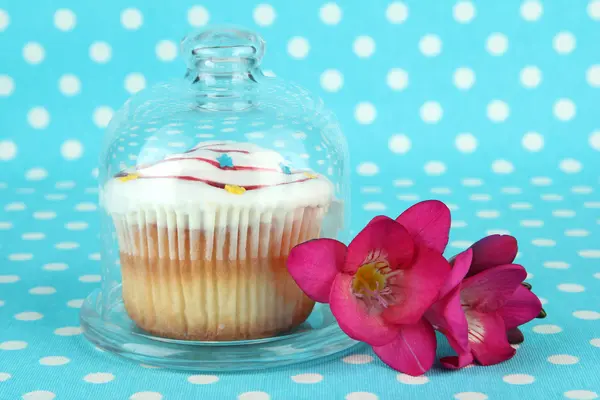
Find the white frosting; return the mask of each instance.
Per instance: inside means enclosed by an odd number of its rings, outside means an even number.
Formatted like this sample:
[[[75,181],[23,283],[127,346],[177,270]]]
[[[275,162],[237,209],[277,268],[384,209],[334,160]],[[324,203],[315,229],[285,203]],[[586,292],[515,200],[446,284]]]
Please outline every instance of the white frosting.
[[[212,141],[199,144],[189,152],[169,155],[165,160],[151,165],[143,165],[125,172],[129,174],[136,174],[137,178],[132,180],[113,178],[106,183],[101,200],[108,213],[124,215],[143,211],[158,215],[162,212],[174,212],[188,217],[188,224],[196,225],[192,216],[199,212],[212,214],[224,210],[244,210],[251,209],[260,212],[269,211],[286,213],[290,210],[310,206],[329,206],[333,197],[333,186],[328,179],[320,175],[307,176],[304,171],[284,171],[285,160],[279,153],[265,149],[253,144],[221,141]],[[226,184],[249,188],[243,194],[231,193],[221,187]],[[220,168],[218,160],[224,155],[230,157],[233,167],[240,169]]]

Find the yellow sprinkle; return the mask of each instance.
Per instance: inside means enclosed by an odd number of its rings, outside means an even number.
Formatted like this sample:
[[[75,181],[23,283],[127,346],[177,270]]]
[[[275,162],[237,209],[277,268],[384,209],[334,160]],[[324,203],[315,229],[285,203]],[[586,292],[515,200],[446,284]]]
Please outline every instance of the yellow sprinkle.
[[[132,180],[133,180],[137,179],[140,175],[136,173],[132,173],[134,174],[129,174],[118,178],[120,181],[125,182]]]
[[[304,174],[307,178],[311,179],[315,179],[319,176],[318,175],[308,172],[304,172]]]
[[[227,184],[224,188],[227,192],[238,195],[240,195],[247,191],[246,190],[245,188],[237,185],[231,185]]]

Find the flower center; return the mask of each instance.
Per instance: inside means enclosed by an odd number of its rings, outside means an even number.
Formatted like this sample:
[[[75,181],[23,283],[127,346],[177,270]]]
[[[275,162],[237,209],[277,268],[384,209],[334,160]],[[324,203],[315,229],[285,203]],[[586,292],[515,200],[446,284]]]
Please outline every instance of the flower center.
[[[387,262],[381,261],[364,263],[357,271],[352,282],[352,291],[355,296],[365,301],[368,307],[377,306],[386,308],[395,301],[389,282],[391,277],[396,275],[400,271],[391,271]]]

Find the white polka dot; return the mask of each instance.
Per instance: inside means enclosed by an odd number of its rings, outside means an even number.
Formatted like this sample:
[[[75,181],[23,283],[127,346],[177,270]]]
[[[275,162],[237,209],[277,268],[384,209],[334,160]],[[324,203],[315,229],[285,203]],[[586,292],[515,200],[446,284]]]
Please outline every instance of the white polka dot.
[[[442,47],[442,42],[439,36],[433,34],[429,34],[422,37],[419,42],[419,48],[422,54],[428,57],[434,57],[440,54]]]
[[[582,285],[569,283],[562,283],[564,284],[559,284],[557,287],[559,291],[570,293],[576,293],[583,292],[586,290],[585,289]]]
[[[370,124],[376,119],[377,113],[375,106],[371,103],[367,102],[360,102],[355,108],[354,115],[356,120],[361,124]]]
[[[583,167],[580,161],[573,159],[565,159],[560,162],[559,167],[563,172],[568,173],[577,173],[581,171]]]
[[[453,10],[453,15],[455,20],[460,23],[468,23],[474,18],[475,14],[475,7],[471,1],[460,1],[454,5]]]
[[[34,212],[33,215],[34,219],[43,220],[50,220],[56,218],[56,213],[52,211],[40,211],[38,212]]]
[[[452,241],[450,244],[451,247],[457,248],[463,250],[473,245],[473,242],[471,241],[457,240],[456,241]]]
[[[541,16],[543,12],[543,8],[541,3],[537,0],[527,0],[522,3],[520,9],[520,13],[523,19],[530,22],[537,21]]]
[[[83,378],[85,382],[96,384],[102,384],[110,382],[115,379],[115,376],[111,373],[102,373],[98,372],[100,373],[91,373],[87,375]]]
[[[8,222],[6,222],[0,221],[0,230],[8,230],[12,228],[13,227],[12,223]]]
[[[520,188],[516,187],[505,187],[501,188],[501,190],[502,193],[514,195],[512,194],[518,194],[522,193],[522,190]]]
[[[129,400],[162,400],[163,398],[162,394],[157,392],[151,392],[147,391],[145,392],[137,392],[130,396]]]
[[[11,254],[8,256],[9,260],[14,261],[25,261],[33,259],[33,254],[29,253],[13,253],[15,254]]]
[[[404,90],[408,85],[408,73],[404,70],[400,68],[393,68],[389,70],[386,78],[387,84],[392,90],[398,90],[396,91]]]
[[[579,362],[579,358],[571,355],[559,354],[561,355],[553,355],[549,357],[547,359],[550,363],[558,365],[570,365],[575,364]]]
[[[361,58],[367,58],[371,56],[374,52],[376,47],[375,42],[370,36],[359,36],[354,40],[353,45],[353,50],[356,55]]]
[[[591,133],[589,137],[589,143],[591,147],[595,150],[600,151],[600,131],[595,131]]]
[[[542,78],[542,74],[540,69],[536,66],[527,66],[521,70],[520,75],[520,81],[523,86],[527,88],[534,88],[538,86],[541,82]]]
[[[593,192],[594,191],[592,187],[588,186],[574,186],[571,188],[571,192],[577,194],[589,194]]]
[[[584,207],[587,208],[600,208],[600,202],[584,202]]]
[[[7,373],[0,373],[0,382],[4,382],[10,379],[11,378],[11,374]]]
[[[579,310],[581,311],[577,311],[573,312],[573,316],[579,319],[586,320],[596,320],[600,319],[600,312],[584,310]]]
[[[520,223],[521,226],[526,227],[540,227],[544,226],[544,221],[540,220],[521,220]]]
[[[553,112],[556,118],[562,121],[569,121],[575,116],[576,112],[576,107],[573,101],[569,99],[564,98],[556,101],[553,107]]]
[[[4,96],[8,96],[11,95],[14,90],[15,85],[14,84],[14,80],[10,76],[3,74],[1,75],[0,76],[0,97]]]
[[[88,283],[93,283],[100,282],[101,280],[101,276],[99,275],[84,275],[79,277],[79,281],[81,282]]]
[[[287,50],[291,57],[297,59],[301,59],[305,58],[308,54],[310,49],[310,45],[307,39],[303,37],[296,36],[296,37],[291,38],[288,42],[287,46]]]
[[[70,250],[75,249],[79,247],[79,244],[75,242],[60,242],[53,246],[57,249],[62,250]]]
[[[112,118],[114,113],[113,109],[107,106],[100,106],[95,109],[93,114],[93,118],[94,124],[100,128],[104,128],[108,126]]]
[[[461,184],[464,186],[471,187],[476,187],[481,186],[483,185],[483,181],[481,179],[475,178],[466,178],[461,180]]]
[[[501,160],[495,160],[492,164],[492,171],[497,174],[508,174],[513,173],[515,169],[513,164],[509,161],[500,159]]]
[[[24,240],[41,240],[45,238],[46,237],[44,233],[38,232],[30,232],[22,234],[21,238]]]
[[[177,46],[173,41],[169,40],[162,40],[157,43],[155,50],[158,59],[165,62],[169,62],[175,59],[178,51]]]
[[[349,364],[365,364],[370,363],[373,361],[373,357],[371,355],[365,354],[357,354],[353,355],[347,356],[342,359],[343,362]]]
[[[96,204],[87,202],[83,203],[79,203],[75,206],[75,210],[78,211],[95,211],[97,208]]]
[[[357,168],[357,173],[362,176],[371,176],[375,175],[379,172],[379,168],[375,163],[369,162],[364,162],[360,164],[359,164]]]
[[[267,4],[260,4],[253,10],[253,18],[256,24],[260,26],[268,26],[272,25],[276,17],[275,11],[271,5]]]
[[[64,142],[61,147],[61,153],[63,157],[68,160],[74,160],[78,159],[82,156],[83,152],[83,145],[77,140],[72,139]]]
[[[576,215],[575,211],[571,210],[564,209],[560,209],[558,210],[553,210],[552,213],[553,216],[561,218],[570,218],[575,216]]]
[[[23,394],[22,397],[23,400],[52,400],[56,398],[56,396],[53,392],[40,390],[38,391],[34,391]]]
[[[72,74],[65,74],[60,77],[59,82],[59,89],[62,94],[66,96],[73,96],[79,93],[81,89],[81,83],[78,77]]]
[[[256,391],[252,392],[245,392],[238,395],[237,399],[240,400],[271,400],[271,399],[270,395],[264,392]]]
[[[597,65],[593,65],[587,69],[586,76],[587,81],[589,85],[595,88],[600,88],[600,64],[595,64]]]
[[[143,18],[142,14],[139,9],[133,8],[127,8],[121,12],[120,18],[122,26],[126,29],[131,30],[137,30],[142,26],[143,22]]]
[[[48,173],[45,169],[41,168],[32,168],[27,171],[25,175],[26,179],[32,181],[36,181],[45,179],[48,175]]]
[[[480,210],[476,212],[477,217],[484,219],[494,219],[499,217],[500,215],[499,211],[495,210]]]
[[[325,90],[329,92],[337,92],[342,88],[343,84],[343,76],[341,72],[337,70],[333,69],[328,69],[323,72],[320,77],[320,81],[321,87]]]
[[[372,393],[366,392],[350,392],[352,393],[348,393],[345,397],[345,400],[378,400],[379,398],[378,396]]]
[[[536,380],[533,376],[525,374],[509,374],[511,375],[506,375],[503,377],[503,381],[510,384],[519,385],[530,384],[532,383]]]
[[[591,400],[596,399],[598,398],[598,394],[596,392],[585,390],[571,390],[564,393],[564,397],[569,399],[578,400]]]
[[[3,342],[0,342],[0,350],[10,351],[13,350],[20,350],[25,349],[28,345],[28,343],[23,341],[7,341]]]
[[[469,196],[469,199],[472,201],[489,201],[491,200],[491,196],[488,194],[473,194]]]
[[[38,312],[23,312],[15,315],[14,318],[21,321],[34,321],[39,320],[43,318],[43,314],[42,314]]]
[[[292,381],[296,383],[305,384],[312,384],[321,382],[323,380],[323,376],[321,374],[313,373],[304,373],[306,374],[302,374],[291,376]]]
[[[565,231],[565,235],[569,237],[586,237],[590,235],[590,232],[586,230],[582,229],[569,229]]]
[[[453,78],[454,85],[459,89],[463,90],[467,90],[471,88],[476,80],[474,71],[467,67],[462,67],[455,70]]]
[[[488,38],[486,44],[487,51],[492,55],[497,56],[503,55],[507,51],[508,47],[508,38],[504,34],[500,33],[492,33]]]
[[[26,62],[30,64],[39,64],[44,60],[45,56],[45,51],[43,47],[39,43],[35,42],[28,42],[23,49],[23,56]]]
[[[454,395],[455,400],[487,400],[488,396],[483,393],[477,392],[462,392]]]
[[[600,338],[597,338],[590,340],[590,343],[592,346],[600,348]]]
[[[218,377],[214,375],[193,375],[188,377],[188,382],[189,382],[193,384],[200,384],[198,385],[210,384],[215,383],[219,381]]]
[[[47,356],[49,357],[44,357],[39,360],[40,365],[51,366],[57,366],[64,365],[72,361],[68,358],[63,356]]]
[[[7,161],[11,160],[15,158],[17,153],[17,148],[16,144],[12,141],[8,140],[4,141],[0,141],[0,161]]]
[[[206,25],[209,21],[210,16],[208,11],[204,6],[196,5],[192,7],[188,10],[187,18],[188,16],[188,22],[191,26],[198,27]]]
[[[430,124],[434,124],[439,122],[443,115],[443,110],[441,106],[438,102],[432,101],[426,101],[420,108],[420,116],[422,120],[426,123]]]
[[[506,102],[499,100],[494,100],[488,104],[487,109],[487,115],[489,119],[493,122],[504,122],[508,117],[510,112],[508,104]]]
[[[342,11],[339,6],[335,3],[326,3],[320,8],[319,12],[319,16],[322,22],[328,25],[335,25],[339,23],[341,19],[342,15]]]
[[[15,203],[10,203],[8,204],[4,207],[5,211],[21,211],[26,209],[26,207],[24,203],[20,202],[13,202]]]
[[[471,153],[475,151],[478,145],[476,137],[470,133],[460,133],[455,139],[455,144],[458,150],[463,153]]]
[[[439,161],[429,161],[424,165],[424,169],[427,175],[437,176],[445,173],[447,168],[446,167],[446,166],[443,162]]]
[[[531,203],[525,202],[514,202],[516,203],[511,203],[510,208],[516,210],[528,210],[533,208],[533,206]]]
[[[396,1],[390,4],[389,4],[386,10],[386,17],[389,22],[393,24],[401,24],[407,19],[408,15],[408,7],[404,3],[399,1]]]
[[[126,76],[125,81],[125,88],[129,93],[134,94],[142,90],[146,87],[146,81],[144,76],[140,73],[131,73]]]
[[[411,148],[411,142],[410,138],[406,135],[402,134],[396,134],[391,136],[388,142],[388,147],[392,152],[400,154],[404,154],[408,152]]]
[[[81,308],[84,302],[84,299],[72,299],[74,300],[70,300],[67,302],[67,306],[71,308]]]
[[[48,286],[38,286],[40,287],[35,287],[29,290],[29,293],[33,295],[50,295],[56,293],[56,289],[54,287]]]
[[[35,129],[43,129],[47,127],[50,121],[50,115],[47,110],[43,107],[35,107],[30,109],[27,115],[29,125]]]
[[[62,31],[70,31],[75,27],[76,23],[76,16],[72,10],[68,9],[58,9],[54,15],[54,24],[56,28]]]
[[[111,46],[107,43],[102,41],[97,41],[92,44],[89,49],[89,55],[92,61],[103,64],[108,62],[111,58],[112,52]]]
[[[84,230],[88,228],[88,223],[84,222],[70,222],[66,224],[65,223],[65,228],[69,230],[74,230],[78,231],[80,230]]]
[[[1,9],[0,10],[0,32],[4,31],[8,26],[10,23],[10,17],[8,13],[5,10]]]
[[[415,385],[420,385],[428,383],[429,381],[428,377],[421,375],[423,376],[411,376],[406,374],[400,373],[401,374],[397,374],[396,379],[400,382],[404,384]]]
[[[15,275],[0,275],[0,284],[9,283],[14,283],[20,280],[19,276]]]
[[[532,328],[533,332],[540,334],[554,334],[562,332],[562,328],[556,325],[544,324],[540,325],[537,325]]]
[[[527,132],[522,139],[522,144],[524,148],[530,151],[535,152],[539,151],[543,148],[544,144],[544,137],[540,134],[536,132]]]
[[[398,179],[393,181],[393,185],[396,187],[409,187],[414,185],[414,183],[412,180],[406,179]]]
[[[457,220],[453,220],[452,222],[451,220],[451,227],[454,228],[462,228],[467,226],[468,225],[466,221]]]
[[[558,33],[553,40],[553,46],[556,52],[560,54],[568,54],[572,52],[575,48],[576,44],[576,39],[574,35],[570,32],[563,31]]]
[[[52,271],[60,271],[68,269],[68,265],[63,263],[50,263],[43,266],[44,271],[45,270]]]

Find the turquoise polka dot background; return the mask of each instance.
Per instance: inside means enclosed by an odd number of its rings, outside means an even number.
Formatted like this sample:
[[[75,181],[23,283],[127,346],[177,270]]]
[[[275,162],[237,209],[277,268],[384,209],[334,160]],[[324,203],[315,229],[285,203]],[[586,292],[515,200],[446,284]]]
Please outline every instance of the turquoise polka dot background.
[[[271,400],[522,399],[597,399],[600,393],[600,49],[600,0],[408,1],[272,1],[268,3],[177,0],[168,3],[136,0],[88,2],[70,0],[35,2],[0,0],[0,400],[129,399],[133,400],[210,399]],[[412,203],[427,198],[443,199],[454,212],[448,256],[460,251],[487,233],[511,233],[521,241],[518,261],[528,268],[534,291],[542,298],[549,317],[524,326],[526,340],[512,360],[494,367],[472,367],[451,373],[436,366],[424,376],[413,378],[388,369],[364,346],[331,359],[263,372],[195,374],[156,369],[125,361],[95,349],[82,337],[77,315],[83,300],[100,282],[96,176],[102,133],[113,114],[131,94],[160,81],[184,75],[184,63],[178,56],[178,40],[192,28],[214,23],[235,23],[258,31],[267,41],[264,69],[313,90],[336,113],[349,140],[352,160],[353,229],[356,233],[372,216],[382,213],[395,216]],[[441,344],[440,354],[448,353],[448,346]]]

